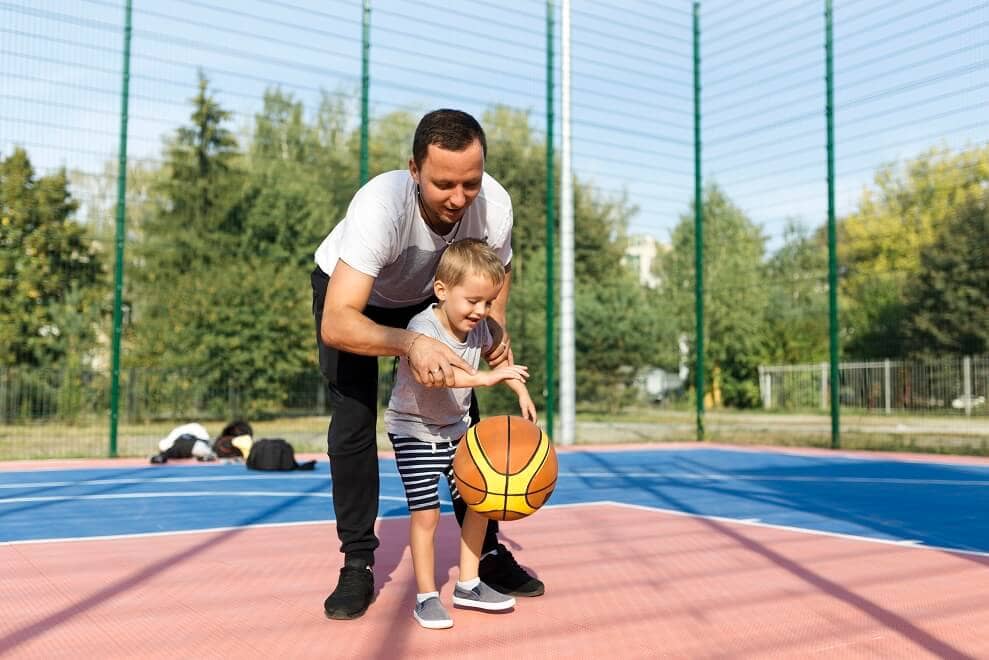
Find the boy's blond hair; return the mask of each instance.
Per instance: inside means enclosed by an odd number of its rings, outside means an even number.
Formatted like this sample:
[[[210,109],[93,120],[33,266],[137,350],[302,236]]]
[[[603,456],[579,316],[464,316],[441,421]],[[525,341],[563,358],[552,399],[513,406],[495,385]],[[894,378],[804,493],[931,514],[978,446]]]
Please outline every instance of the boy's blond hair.
[[[475,274],[487,278],[492,284],[499,285],[504,282],[506,275],[505,268],[496,252],[483,241],[476,239],[463,239],[450,244],[440,259],[435,276],[435,280],[443,282],[448,288],[461,284],[469,274]]]

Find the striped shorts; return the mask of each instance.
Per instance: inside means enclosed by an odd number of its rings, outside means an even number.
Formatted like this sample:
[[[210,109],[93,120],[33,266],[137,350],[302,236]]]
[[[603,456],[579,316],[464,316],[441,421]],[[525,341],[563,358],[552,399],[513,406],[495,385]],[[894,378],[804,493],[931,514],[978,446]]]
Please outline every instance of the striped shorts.
[[[397,466],[406,494],[409,511],[440,508],[438,485],[440,477],[445,475],[452,495],[455,499],[459,497],[454,483],[452,463],[457,444],[456,442],[431,443],[408,437],[397,437],[389,434],[395,453]]]

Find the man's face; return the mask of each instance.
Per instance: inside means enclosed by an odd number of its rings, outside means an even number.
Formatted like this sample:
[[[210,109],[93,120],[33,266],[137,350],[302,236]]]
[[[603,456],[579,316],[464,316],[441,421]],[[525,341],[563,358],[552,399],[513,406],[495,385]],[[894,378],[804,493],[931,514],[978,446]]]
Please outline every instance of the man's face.
[[[420,195],[426,222],[436,232],[442,235],[449,233],[462,218],[467,209],[480,192],[484,168],[484,157],[480,142],[476,140],[463,151],[452,151],[430,144],[420,168],[410,159],[409,167],[412,177],[419,185]]]

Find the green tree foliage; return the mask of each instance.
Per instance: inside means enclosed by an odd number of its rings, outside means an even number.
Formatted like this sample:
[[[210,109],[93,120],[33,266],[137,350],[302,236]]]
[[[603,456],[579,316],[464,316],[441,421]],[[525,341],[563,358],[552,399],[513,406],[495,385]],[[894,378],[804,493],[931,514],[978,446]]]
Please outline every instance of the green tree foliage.
[[[318,133],[302,121],[301,106],[279,92],[270,92],[256,120],[255,140],[247,157],[242,155],[232,134],[224,125],[230,115],[210,95],[206,80],[201,78],[199,94],[194,98],[190,125],[180,128],[166,152],[166,162],[142,240],[135,319],[128,363],[182,371],[216,396],[223,397],[233,388],[241,394],[245,411],[254,412],[279,406],[290,394],[294,383],[311,369],[312,325],[305,321],[310,299],[304,282],[311,267],[311,249],[322,235],[327,215],[333,212],[331,199],[315,179],[321,154]]]
[[[921,270],[921,253],[933,244],[941,227],[945,225],[957,208],[983,193],[989,181],[989,146],[980,146],[957,152],[935,148],[900,167],[889,166],[881,168],[876,174],[873,188],[864,191],[856,211],[840,221],[838,229],[839,263],[847,274],[841,281],[843,348],[848,355],[861,358],[898,357],[905,353],[905,340],[909,333],[906,300],[907,285]]]
[[[316,245],[333,225],[342,217],[342,211],[331,186],[325,185],[326,166],[342,160],[339,143],[321,143],[318,127],[305,122],[303,104],[277,90],[266,92],[262,111],[257,114],[247,161],[247,183],[242,204],[244,211],[244,223],[236,253],[242,259],[255,256],[311,268],[311,255],[300,249],[300,245]]]
[[[631,399],[630,385],[642,368],[658,364],[664,348],[676,351],[675,335],[663,321],[670,319],[651,294],[620,267],[627,221],[636,212],[623,198],[607,199],[597,195],[590,183],[574,180],[575,265],[577,321],[578,400],[585,404],[603,404],[613,410]],[[533,134],[528,113],[498,106],[483,116],[489,147],[486,168],[512,195],[515,223],[513,235],[513,280],[508,319],[516,360],[530,367],[529,389],[538,406],[544,404],[546,344],[545,332],[546,268],[546,143]],[[485,410],[514,410],[513,394],[500,387],[480,393]]]
[[[989,352],[989,195],[985,194],[965,201],[947,217],[931,244],[921,249],[918,273],[909,280],[906,304],[909,327],[907,346],[910,352],[921,356],[954,355],[977,355]]]
[[[0,162],[0,366],[51,367],[57,365],[69,366],[67,359],[80,368],[83,361],[94,357],[99,322],[102,316],[105,291],[101,255],[80,225],[71,218],[78,205],[69,192],[64,171],[37,178],[25,150],[18,149]]]
[[[827,247],[819,235],[811,235],[806,228],[796,222],[789,222],[784,233],[784,245],[766,261],[765,280],[768,299],[766,310],[765,345],[766,359],[775,364],[787,364],[819,362],[828,360],[828,302]]]
[[[704,193],[705,383],[720,391],[724,404],[742,407],[758,406],[757,368],[766,352],[763,324],[769,302],[763,263],[765,240],[759,228],[714,185],[709,185]],[[694,213],[692,209],[682,216],[672,235],[672,249],[663,258],[661,268],[662,289],[668,309],[681,324],[680,330],[689,337],[694,337]],[[695,346],[691,346],[691,364],[695,359]]]

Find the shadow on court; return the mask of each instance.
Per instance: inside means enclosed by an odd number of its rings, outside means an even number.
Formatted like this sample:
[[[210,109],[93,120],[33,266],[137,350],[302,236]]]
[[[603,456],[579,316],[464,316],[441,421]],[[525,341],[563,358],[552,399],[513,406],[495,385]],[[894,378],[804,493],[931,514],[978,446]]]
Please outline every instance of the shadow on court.
[[[163,574],[176,564],[195,560],[199,556],[211,552],[237,538],[246,529],[237,528],[218,533],[187,549],[154,562],[125,578],[108,585],[78,602],[57,611],[39,620],[10,633],[0,639],[0,653],[8,653],[50,629],[85,614],[91,609],[132,589],[150,579]],[[304,495],[285,499],[285,500],[243,518],[238,524],[243,525],[261,524],[271,519],[277,514],[302,500]],[[326,490],[328,484],[318,481],[304,492],[308,493]]]
[[[899,632],[915,644],[938,657],[969,657],[961,651],[923,630],[910,621],[833,581],[768,547],[751,539],[732,525],[700,516],[701,523],[733,543],[765,559],[821,592],[839,600],[863,613],[885,627]],[[685,499],[671,495],[669,486],[665,488],[633,477],[618,477],[625,491],[639,491],[649,494],[657,506],[680,511],[697,513],[696,509]],[[601,455],[590,452],[583,455],[600,468],[610,470],[613,466]],[[699,484],[673,481],[676,486],[690,490],[701,488]],[[710,472],[710,466],[703,466],[704,470]],[[690,459],[685,459],[685,463],[691,463]]]

